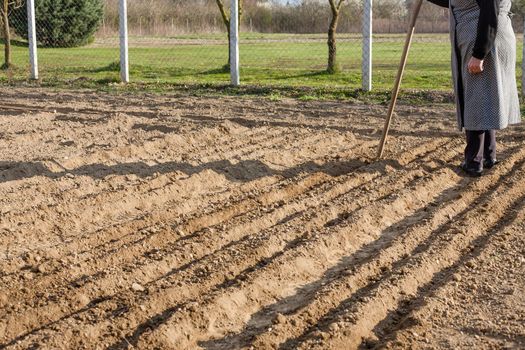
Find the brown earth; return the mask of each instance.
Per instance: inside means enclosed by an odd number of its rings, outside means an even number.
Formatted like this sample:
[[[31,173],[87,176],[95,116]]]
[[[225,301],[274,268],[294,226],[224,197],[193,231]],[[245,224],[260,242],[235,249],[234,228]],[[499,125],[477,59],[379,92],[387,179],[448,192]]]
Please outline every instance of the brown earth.
[[[386,106],[338,102],[269,101],[264,99],[109,95],[87,92],[51,92],[43,90],[4,89],[0,120],[0,349],[118,349],[127,348],[150,349],[292,349],[419,348],[525,349],[525,154],[523,127],[514,127],[500,134],[500,164],[479,179],[466,178],[458,170],[463,145],[450,105],[400,106],[385,160],[373,161]]]

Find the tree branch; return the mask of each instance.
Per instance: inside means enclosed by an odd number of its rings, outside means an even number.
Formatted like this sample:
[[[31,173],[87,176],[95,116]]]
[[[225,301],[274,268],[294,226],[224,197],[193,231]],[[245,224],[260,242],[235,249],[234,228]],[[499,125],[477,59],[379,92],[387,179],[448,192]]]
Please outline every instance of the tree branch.
[[[216,0],[216,2],[218,6],[221,13],[221,15],[225,25],[228,27],[230,26],[230,18],[226,10],[224,5],[221,0]],[[243,0],[239,0],[239,7],[238,16],[239,22],[240,24],[241,20],[243,13]]]
[[[336,4],[335,5],[335,0],[329,0],[329,2],[331,9],[333,13],[333,14],[337,14],[338,10]]]
[[[239,17],[239,25],[241,22],[241,20],[243,12],[243,0],[239,0],[239,13],[238,11]]]
[[[222,0],[216,0],[216,2],[218,6],[221,13],[221,15],[225,25],[229,28],[230,20],[227,14],[224,6],[222,2]]]
[[[4,14],[5,12],[9,13],[10,11],[10,9],[15,9],[23,6],[23,2],[22,0],[0,0],[1,1],[2,1],[2,6],[0,6],[0,14]]]

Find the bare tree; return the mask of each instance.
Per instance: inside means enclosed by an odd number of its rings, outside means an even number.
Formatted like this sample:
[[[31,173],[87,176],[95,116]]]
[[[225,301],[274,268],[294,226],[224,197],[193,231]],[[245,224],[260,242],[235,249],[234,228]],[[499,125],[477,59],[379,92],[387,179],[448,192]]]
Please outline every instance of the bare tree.
[[[222,0],[216,0],[216,2],[219,8],[219,10],[221,14],[223,22],[226,28],[226,30],[228,34],[228,44],[230,47],[230,37],[231,39],[230,30],[230,16],[227,12]],[[239,9],[238,13],[239,19],[238,23],[240,25],[243,12],[243,0],[239,0]],[[231,61],[231,57],[230,54],[231,50],[229,50],[228,62],[227,66],[224,67],[228,69],[229,69]]]
[[[20,7],[24,4],[22,0],[2,0],[2,5],[0,9],[1,20],[2,24],[4,40],[5,40],[4,46],[5,54],[4,64],[2,65],[2,69],[7,69],[12,66],[11,59],[11,37],[9,19],[10,10]]]
[[[340,15],[341,9],[346,0],[328,0],[331,8],[332,16],[329,28],[328,35],[328,46],[329,52],[327,72],[331,74],[338,72],[337,57],[337,50],[336,37],[337,27]]]

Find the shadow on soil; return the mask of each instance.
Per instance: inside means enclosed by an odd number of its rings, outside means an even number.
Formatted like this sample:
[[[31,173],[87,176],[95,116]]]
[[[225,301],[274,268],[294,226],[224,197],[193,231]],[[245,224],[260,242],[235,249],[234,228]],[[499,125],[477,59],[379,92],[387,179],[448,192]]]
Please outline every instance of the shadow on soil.
[[[470,261],[479,257],[487,246],[494,240],[495,236],[502,232],[507,228],[515,224],[519,214],[525,207],[525,196],[521,196],[515,200],[501,220],[497,222],[488,229],[486,233],[475,239],[471,245],[474,249],[465,253],[451,266],[434,275],[431,281],[419,288],[418,294],[411,298],[404,300],[398,308],[389,312],[387,317],[374,328],[374,337],[381,340],[380,342],[364,340],[359,349],[366,349],[380,347],[388,342],[395,340],[397,334],[417,323],[410,315],[425,307],[427,300],[441,288],[451,281],[452,276],[456,273]],[[511,339],[511,338],[503,336],[498,336],[494,334],[493,338],[508,341],[516,341],[525,346],[525,337],[517,335]],[[484,331],[471,329],[471,330],[460,329],[464,332],[471,335],[483,336],[488,335]],[[497,190],[497,186],[493,186],[483,198],[486,198]],[[458,218],[461,219],[468,211],[459,214]],[[428,244],[420,248],[428,249],[430,244]],[[414,253],[418,253],[423,250],[418,248]],[[486,203],[486,200],[482,200],[479,205]],[[512,173],[516,171],[515,167]],[[522,166],[523,162],[519,165]]]
[[[168,162],[152,166],[141,162],[112,165],[93,164],[53,173],[43,162],[0,162],[0,183],[39,176],[55,179],[70,175],[87,176],[98,179],[114,175],[136,175],[142,177],[178,172],[191,176],[207,170],[221,174],[231,181],[247,182],[263,177],[276,175],[290,178],[302,173],[324,172],[335,177],[354,172],[379,172],[385,174],[387,166],[397,169],[402,168],[397,160],[386,160],[373,164],[365,160],[354,159],[345,161],[335,160],[321,165],[313,162],[307,162],[286,170],[276,170],[257,160],[241,161],[235,164],[225,159],[196,166],[186,162]],[[274,321],[278,313],[291,315],[305,308],[314,301],[325,286],[335,282],[343,274],[370,263],[376,258],[380,251],[389,247],[407,228],[426,218],[430,218],[438,211],[437,206],[422,209],[387,228],[379,239],[363,247],[355,253],[344,258],[334,267],[326,271],[322,278],[301,288],[293,295],[266,307],[253,315],[245,328],[239,333],[199,344],[204,348],[212,350],[233,348],[237,346],[249,346],[255,337],[262,334]],[[523,198],[517,198],[505,219],[497,223],[475,242],[476,250],[466,253],[450,267],[436,274],[431,282],[421,287],[417,295],[405,301],[401,307],[392,311],[374,330],[376,334],[384,339],[389,339],[409,324],[407,316],[412,312],[424,306],[424,300],[447,282],[452,274],[467,262],[480,254],[494,233],[511,224],[516,218],[516,211],[524,207]],[[381,283],[411,263],[411,256],[427,251],[440,239],[442,233],[452,228],[453,222],[459,222],[465,218],[469,210],[465,210],[432,232],[427,239],[406,256],[393,263],[390,269],[381,272],[379,276],[355,292],[346,300],[323,316],[318,323],[308,328],[300,335],[280,345],[280,349],[292,349],[311,339],[315,330],[328,330],[333,321],[357,304],[360,299],[374,291]],[[130,332],[129,336],[109,348],[120,349],[136,346],[144,333],[152,331],[165,323],[188,303],[183,303],[169,308],[145,321]],[[243,283],[256,271],[262,269],[283,254],[308,242],[312,238],[305,235],[289,242],[284,249],[246,269],[234,277],[212,287],[215,292]],[[313,128],[312,126],[278,121],[256,121],[234,117],[231,121],[247,127],[268,126]],[[484,192],[475,202],[481,206],[508,179],[522,166],[525,161],[521,161],[508,173]],[[453,188],[439,194],[434,202],[445,203],[453,201],[461,195],[461,190],[471,179],[463,179]],[[138,124],[134,127],[166,133],[176,132],[176,128]],[[417,137],[457,137],[457,133],[448,133],[440,131],[429,131],[423,134],[417,133]],[[59,320],[20,336],[5,345],[0,343],[0,347],[12,345],[29,335],[56,324]],[[370,130],[334,126],[337,130],[365,135],[369,135]],[[95,300],[85,308],[62,318],[67,318],[95,307],[105,300]],[[159,278],[166,278],[177,274],[197,262],[193,261]],[[353,213],[346,213],[342,220],[327,223],[330,227],[341,224]],[[393,136],[405,136],[414,134],[393,131]],[[361,347],[365,348],[372,344],[364,342]],[[240,245],[242,240],[230,243]],[[220,122],[214,119],[209,122]],[[200,122],[202,117],[196,117]]]
[[[362,248],[358,252],[344,258],[335,266],[327,271],[322,278],[301,288],[293,295],[266,307],[252,316],[246,328],[238,334],[230,335],[224,338],[200,343],[205,349],[224,349],[239,345],[249,345],[254,338],[264,332],[274,321],[277,313],[289,315],[299,311],[312,303],[326,285],[333,283],[343,274],[373,261],[381,250],[388,248],[397,237],[405,232],[406,228],[436,213],[437,208],[432,207],[423,209],[396,223],[384,231],[379,239]],[[130,166],[87,166],[74,170],[73,174],[91,174],[97,178],[111,174],[127,174],[131,173],[148,174],[176,169],[192,174],[208,169],[221,172],[228,176],[234,173],[242,173],[241,179],[249,179],[256,173],[290,176],[305,171],[322,171],[335,176],[358,170],[366,164],[356,161],[330,163],[322,166],[307,163],[285,172],[275,172],[259,162],[242,162],[236,165],[226,162],[217,162],[197,167],[188,164],[172,163],[160,166],[148,167],[144,164],[134,164]],[[421,287],[418,295],[404,302],[401,308],[392,311],[376,328],[374,332],[383,337],[391,337],[408,324],[403,317],[424,306],[424,300],[447,282],[453,273],[471,259],[479,255],[494,233],[509,225],[516,219],[517,211],[524,206],[524,197],[517,199],[508,211],[508,215],[475,241],[475,250],[464,254],[454,265],[436,274],[431,282]],[[308,328],[300,335],[281,344],[280,349],[291,349],[311,339],[314,330],[327,330],[332,323],[358,303],[360,299],[374,291],[381,283],[411,263],[411,257],[429,250],[454,223],[464,219],[469,210],[465,210],[431,233],[427,240],[423,242],[408,255],[393,263],[392,267],[385,271],[357,291],[349,298],[323,316],[317,324]],[[181,309],[185,308],[186,302],[169,308],[145,321],[134,329],[126,338],[110,347],[112,349],[122,349],[137,345],[142,335],[155,329],[166,322]],[[312,237],[302,236],[286,244],[284,249],[248,268],[234,277],[214,286],[213,290],[218,291],[243,283],[253,272],[262,269],[287,251],[298,247],[309,241]],[[0,166],[0,172],[4,177],[7,170],[11,179],[22,178],[39,175],[57,178],[67,173],[53,173],[40,163],[10,163],[2,162]],[[479,196],[476,202],[479,206],[489,200],[489,196],[497,191],[500,185],[512,176],[525,162],[521,161],[515,165],[513,169]],[[473,180],[463,179],[456,187],[439,194],[437,202],[450,202],[457,198],[465,184]],[[20,336],[3,346],[12,345],[29,335],[51,326],[59,320]],[[400,167],[395,161],[385,161],[376,171],[389,162],[391,166]],[[105,300],[95,300],[87,308],[95,307]],[[181,271],[177,269],[160,278],[166,278]],[[371,344],[363,343],[361,348],[365,348]],[[233,178],[239,181],[239,175]],[[82,309],[78,313],[86,311]]]
[[[297,294],[268,307],[252,316],[247,328],[241,334],[214,341],[200,343],[199,345],[207,349],[230,349],[239,346],[248,345],[253,337],[265,331],[273,322],[277,313],[290,314],[310,304],[314,299],[318,291],[326,284],[338,278],[340,274],[351,266],[357,266],[371,261],[375,256],[370,251],[376,251],[384,248],[394,237],[385,236],[381,241],[364,248],[355,254],[342,260],[337,266],[327,271],[323,278],[300,289]],[[280,251],[237,274],[233,279],[227,280],[223,283],[215,286],[210,293],[215,294],[224,289],[240,285],[249,278],[251,274],[267,266],[290,250],[295,249],[308,243],[312,239],[306,234],[290,242]],[[118,343],[113,345],[110,349],[121,349],[128,348],[129,344],[136,345],[143,334],[151,331],[166,323],[172,317],[176,314],[176,309],[172,308],[155,316],[135,329],[130,336]],[[412,217],[407,218],[389,229],[395,231],[404,228],[408,224],[421,219],[421,213],[417,213]],[[196,263],[192,263],[172,271],[162,278],[179,273]],[[447,198],[455,194],[462,185],[458,185],[458,187],[447,191],[440,196]],[[246,237],[239,241],[234,242],[220,249],[226,249],[230,246],[237,245],[250,238]],[[187,303],[176,306],[183,309]],[[432,211],[428,212],[425,211],[425,215],[432,215]],[[346,213],[345,217],[353,214]],[[212,252],[210,256],[217,252]],[[340,224],[336,223],[330,226]]]
[[[355,253],[340,260],[338,264],[325,272],[322,278],[301,288],[293,295],[266,307],[253,315],[243,331],[219,339],[198,344],[208,350],[235,348],[239,346],[249,346],[255,337],[265,332],[273,323],[278,313],[289,315],[299,312],[313,302],[326,286],[336,282],[343,274],[354,271],[360,267],[372,262],[382,250],[387,248],[412,225],[435,215],[438,210],[438,206],[431,206],[420,210],[387,228],[379,239],[363,247]],[[467,252],[450,267],[436,274],[430,282],[420,288],[417,295],[404,301],[398,309],[391,311],[388,315],[374,330],[377,336],[387,340],[393,338],[398,331],[410,325],[409,314],[423,307],[426,299],[450,280],[450,276],[469,261],[480,255],[492,236],[514,222],[520,209],[525,208],[524,197],[516,199],[502,220],[493,225],[485,234],[476,239],[473,251]],[[392,264],[391,268],[383,271],[341,303],[323,316],[318,323],[304,330],[302,334],[280,345],[279,349],[293,349],[311,339],[316,330],[327,331],[332,323],[358,304],[360,299],[372,293],[384,281],[410,264],[413,256],[431,249],[434,244],[442,239],[442,234],[453,227],[455,222],[461,222],[469,212],[470,208],[458,214],[449,221],[436,229],[430,234],[428,239],[421,243],[411,252]],[[121,341],[112,345],[109,349],[126,349],[137,345],[142,335],[156,329],[173,317],[178,311],[187,307],[189,302],[173,306],[150,318],[138,326]],[[305,234],[288,243],[282,250],[239,273],[235,277],[213,287],[212,293],[244,283],[253,273],[265,267],[284,253],[307,243],[312,238]],[[474,201],[481,206],[524,164],[523,160],[518,163],[496,183],[489,188]],[[453,201],[461,195],[461,189],[471,180],[463,179],[455,187],[440,193],[434,202],[445,203]],[[48,328],[60,320],[22,335],[13,340],[8,344],[0,344],[0,346],[9,346],[42,329]],[[105,299],[92,301],[85,309],[79,310],[74,314],[64,316],[63,319],[73,316],[96,306]],[[362,350],[378,344],[364,341],[361,346]],[[189,265],[173,271],[160,278],[166,278],[190,266]],[[37,168],[33,171],[45,172],[46,168]],[[0,168],[5,168],[5,163]]]
[[[289,178],[304,173],[323,172],[332,176],[338,176],[359,170],[363,165],[369,164],[362,160],[331,161],[321,165],[314,162],[303,163],[295,167],[283,170],[276,170],[271,168],[263,162],[256,160],[249,160],[241,161],[235,164],[228,160],[221,160],[196,166],[189,163],[181,162],[168,162],[152,166],[142,162],[138,162],[112,165],[94,164],[82,166],[75,169],[56,172],[50,171],[42,162],[0,162],[0,183],[41,176],[56,179],[68,176],[87,176],[97,179],[103,179],[109,176],[116,176],[135,175],[143,178],[150,177],[156,174],[164,174],[181,172],[189,177],[205,171],[211,171],[225,176],[228,180],[236,182],[247,182],[264,177],[277,175]],[[370,171],[380,171],[387,166],[402,168],[396,160],[382,162],[372,169],[366,169]]]
[[[517,199],[502,220],[493,225],[485,234],[476,239],[473,245],[477,248],[470,253],[466,253],[450,267],[435,274],[431,281],[425,285],[420,287],[417,296],[404,301],[400,307],[389,312],[388,316],[379,324],[375,327],[374,332],[377,337],[384,340],[393,338],[397,331],[410,326],[410,314],[424,306],[426,298],[434,293],[448,282],[453,274],[470,260],[479,256],[493,235],[513,223],[516,218],[518,210],[524,208],[524,196]],[[328,331],[331,324],[339,319],[350,310],[354,309],[364,297],[370,295],[386,280],[396,274],[400,273],[405,266],[409,266],[417,255],[430,250],[433,245],[443,239],[443,234],[454,227],[457,222],[461,222],[473,208],[468,208],[443,225],[432,232],[427,240],[422,243],[405,257],[395,262],[390,269],[361,288],[335,308],[323,316],[317,324],[309,328],[299,336],[281,344],[280,349],[293,349],[309,340],[315,340],[315,330]],[[494,184],[482,194],[476,202],[477,205],[482,205],[497,191],[501,184],[511,177],[525,162],[521,161],[507,174],[501,180]],[[360,349],[374,348],[379,345],[375,342],[364,338]],[[456,196],[447,198],[448,202],[454,200]],[[389,246],[381,245],[379,249],[383,249]],[[401,226],[404,231],[406,227]]]
[[[227,336],[223,338],[201,343],[199,345],[209,350],[249,347],[256,337],[266,332],[273,324],[278,314],[291,315],[304,309],[318,297],[320,292],[343,275],[371,262],[377,257],[382,250],[386,249],[411,226],[433,216],[440,209],[436,206],[420,210],[393,225],[383,232],[379,239],[362,248],[354,254],[344,258],[335,266],[327,271],[322,278],[301,288],[293,295],[265,308],[253,315],[245,328],[240,333]],[[475,250],[464,255],[451,266],[435,275],[432,281],[420,288],[418,295],[404,302],[400,308],[391,311],[388,316],[373,330],[379,339],[391,339],[399,329],[409,326],[409,319],[403,322],[403,317],[424,306],[426,298],[444,285],[456,271],[468,261],[477,257],[488,243],[493,235],[514,222],[517,214],[525,205],[523,197],[517,199],[508,211],[509,215],[497,223],[474,242]],[[280,345],[279,349],[295,349],[309,340],[314,340],[316,331],[328,331],[331,324],[359,304],[360,300],[371,294],[386,280],[402,270],[412,262],[412,257],[428,250],[441,239],[443,233],[452,228],[455,222],[463,220],[472,208],[468,208],[432,232],[427,240],[421,243],[411,252],[396,262],[388,269],[383,271],[366,285],[358,290],[350,297],[322,317],[319,322],[309,327],[299,336],[289,339]],[[493,193],[525,163],[523,160],[498,182],[494,184],[475,201],[479,205],[484,204]],[[457,186],[442,193],[434,202],[445,203],[453,201],[461,196],[461,190],[470,180],[465,178]],[[360,349],[366,349],[379,345],[364,339]]]

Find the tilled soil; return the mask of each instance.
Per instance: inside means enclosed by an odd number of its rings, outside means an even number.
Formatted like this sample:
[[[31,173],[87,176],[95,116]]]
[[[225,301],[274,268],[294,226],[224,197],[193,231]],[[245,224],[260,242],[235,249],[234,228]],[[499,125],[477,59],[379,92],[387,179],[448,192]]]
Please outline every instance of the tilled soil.
[[[317,349],[418,348],[525,349],[525,152],[523,127],[514,127],[499,134],[501,163],[478,180],[466,177],[457,168],[461,158],[464,138],[456,131],[453,105],[399,106],[384,161],[373,160],[386,112],[385,106],[338,102],[273,101],[243,98],[164,97],[145,95],[109,95],[87,92],[51,92],[43,90],[4,89],[0,120],[0,348],[126,349]]]

